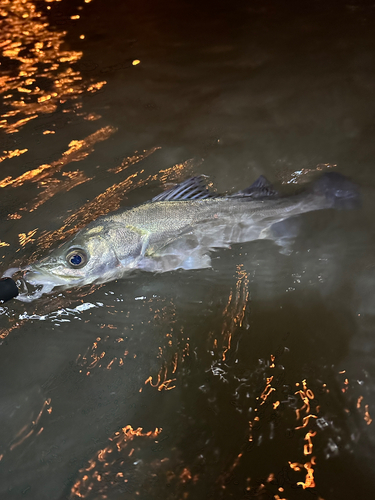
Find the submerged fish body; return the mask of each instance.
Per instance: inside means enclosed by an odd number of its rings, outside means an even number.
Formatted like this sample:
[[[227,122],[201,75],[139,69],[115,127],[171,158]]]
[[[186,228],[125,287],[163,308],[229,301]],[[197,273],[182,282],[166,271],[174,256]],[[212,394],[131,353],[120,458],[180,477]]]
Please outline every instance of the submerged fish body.
[[[291,217],[308,211],[352,205],[358,198],[357,188],[348,180],[336,172],[323,175],[305,192],[289,197],[279,197],[265,178],[261,177],[246,190],[230,195],[218,196],[206,187],[203,176],[192,178],[137,207],[124,209],[98,218],[45,258],[28,267],[24,279],[33,285],[44,285],[44,291],[49,291],[56,286],[67,288],[93,283],[101,283],[122,277],[134,269],[156,272],[162,272],[178,269],[194,269],[211,267],[210,252],[214,249],[262,238],[276,238],[271,230],[276,224]]]

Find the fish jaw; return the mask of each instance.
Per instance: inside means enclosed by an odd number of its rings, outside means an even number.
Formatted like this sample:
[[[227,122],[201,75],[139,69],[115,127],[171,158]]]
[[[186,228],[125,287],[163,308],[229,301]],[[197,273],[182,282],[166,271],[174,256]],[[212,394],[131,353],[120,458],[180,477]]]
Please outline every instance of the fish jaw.
[[[83,283],[83,276],[71,274],[67,274],[67,270],[65,266],[58,265],[53,268],[48,268],[37,264],[33,264],[27,267],[24,277],[25,281],[35,286],[42,285],[54,285],[54,287],[64,286],[67,287],[79,285]]]

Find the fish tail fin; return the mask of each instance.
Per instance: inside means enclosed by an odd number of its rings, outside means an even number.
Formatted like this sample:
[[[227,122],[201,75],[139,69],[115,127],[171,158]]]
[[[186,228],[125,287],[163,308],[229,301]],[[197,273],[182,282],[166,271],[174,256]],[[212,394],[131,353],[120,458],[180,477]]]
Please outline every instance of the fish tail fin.
[[[360,196],[358,186],[343,175],[336,172],[328,172],[325,173],[313,183],[311,189],[313,193],[320,196],[324,195],[326,199],[328,206],[337,209],[350,209],[360,207]]]

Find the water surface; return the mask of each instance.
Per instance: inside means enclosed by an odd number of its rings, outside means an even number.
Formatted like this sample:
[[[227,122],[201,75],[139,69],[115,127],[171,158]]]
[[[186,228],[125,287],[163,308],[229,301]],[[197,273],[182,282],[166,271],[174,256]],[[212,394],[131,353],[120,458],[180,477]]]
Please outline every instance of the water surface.
[[[0,0],[1,82],[0,128],[1,172],[1,270],[26,264],[40,257],[100,215],[146,201],[168,186],[194,175],[206,173],[221,192],[244,189],[262,173],[286,192],[295,191],[324,171],[340,171],[362,186],[363,207],[352,211],[323,211],[301,215],[299,232],[287,256],[271,241],[258,241],[215,252],[210,270],[179,271],[157,275],[141,273],[108,284],[54,293],[27,304],[16,300],[2,306],[0,321],[0,495],[2,499],[207,499],[334,499],[369,498],[374,489],[374,319],[374,168],[375,66],[374,7],[367,3],[270,1],[207,2],[63,1]]]

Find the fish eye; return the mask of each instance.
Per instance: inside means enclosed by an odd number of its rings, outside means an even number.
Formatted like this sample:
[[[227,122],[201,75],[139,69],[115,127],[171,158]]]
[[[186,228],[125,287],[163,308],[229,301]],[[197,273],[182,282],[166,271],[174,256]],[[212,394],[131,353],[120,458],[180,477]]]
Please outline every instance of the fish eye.
[[[87,255],[83,250],[79,249],[74,249],[69,251],[66,257],[66,260],[69,265],[74,268],[80,268],[84,266],[87,262]]]

